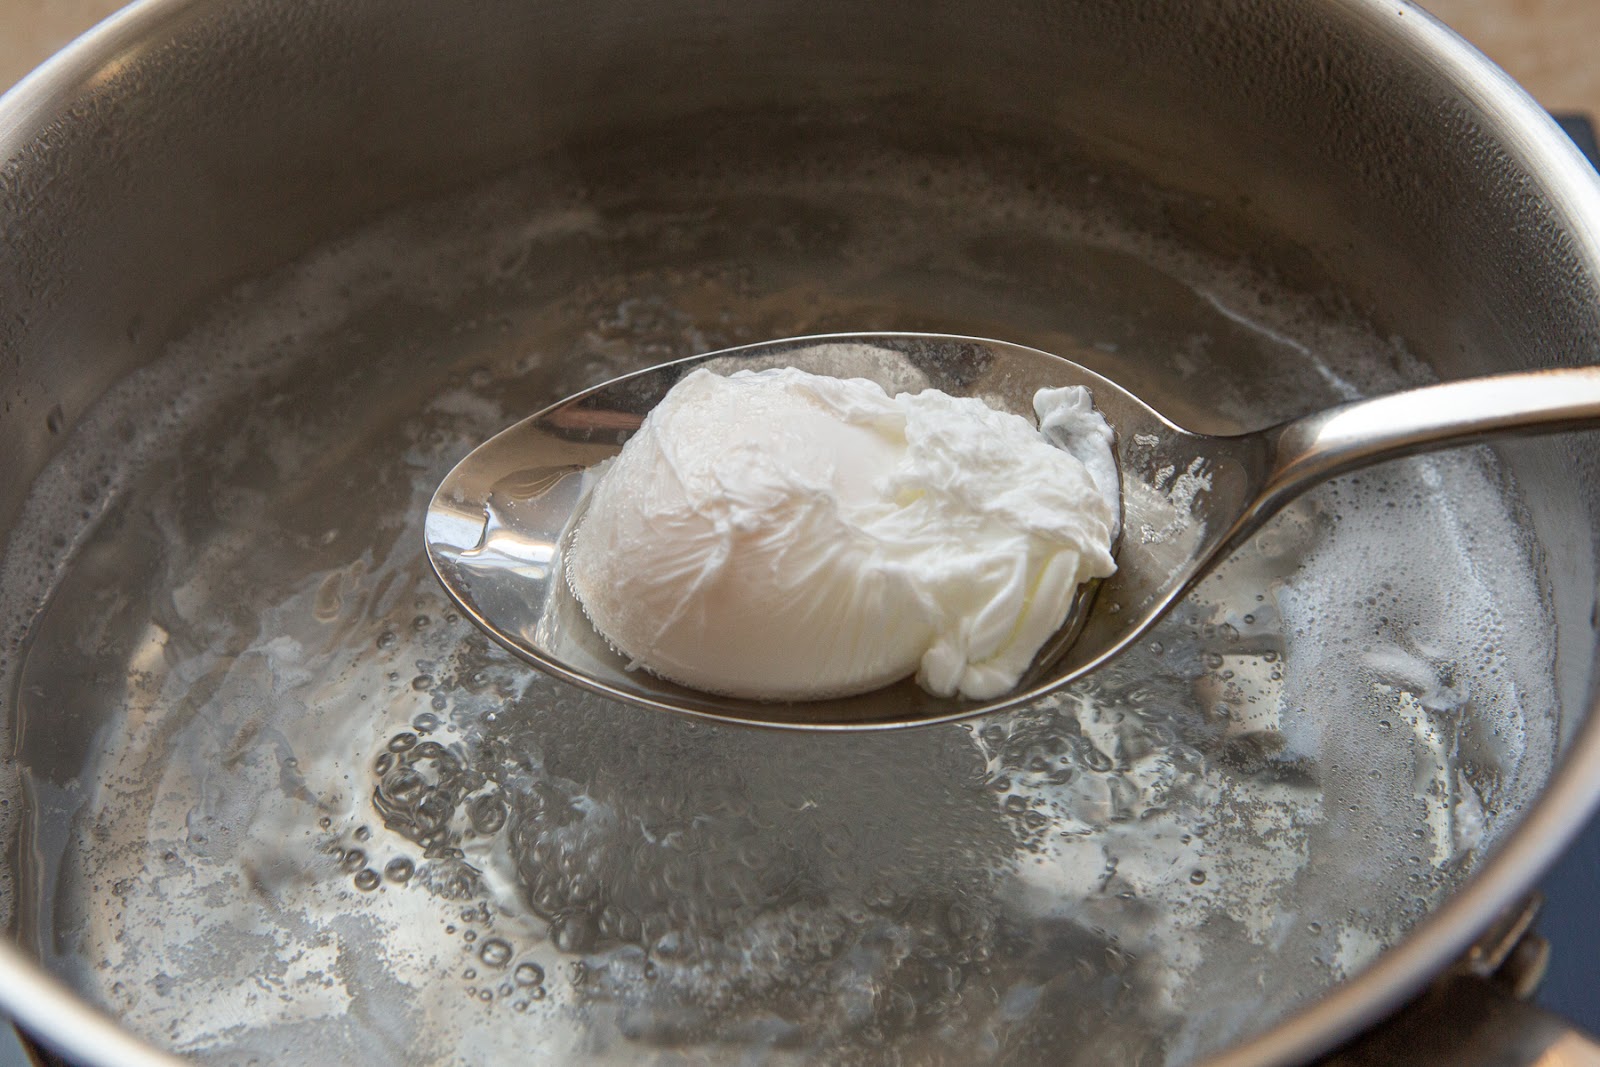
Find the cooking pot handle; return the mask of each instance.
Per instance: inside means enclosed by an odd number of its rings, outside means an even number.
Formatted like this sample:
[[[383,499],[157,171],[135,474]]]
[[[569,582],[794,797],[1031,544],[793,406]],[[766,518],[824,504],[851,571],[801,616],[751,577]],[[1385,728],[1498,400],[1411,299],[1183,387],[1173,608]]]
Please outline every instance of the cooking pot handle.
[[[1527,1002],[1544,976],[1550,953],[1548,942],[1533,926],[1544,901],[1536,892],[1505,912],[1457,962],[1450,972],[1390,1019],[1320,1062],[1316,1067],[1375,1067],[1409,1063],[1420,1067],[1600,1067],[1600,1044],[1564,1019]]]
[[[1504,982],[1470,975],[1457,975],[1434,984],[1425,993],[1384,1024],[1319,1062],[1317,1067],[1391,1067],[1400,1063],[1422,1067],[1600,1067],[1600,1044],[1567,1021],[1518,997]]]

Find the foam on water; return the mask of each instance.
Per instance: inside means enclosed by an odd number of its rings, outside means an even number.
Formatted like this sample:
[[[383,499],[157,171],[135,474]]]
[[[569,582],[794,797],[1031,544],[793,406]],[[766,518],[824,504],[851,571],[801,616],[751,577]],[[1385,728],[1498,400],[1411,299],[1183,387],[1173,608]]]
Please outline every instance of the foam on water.
[[[709,726],[620,708],[526,670],[452,613],[422,559],[420,521],[433,486],[473,444],[540,405],[614,374],[673,356],[778,336],[849,329],[941,329],[1005,337],[1077,358],[1200,429],[1256,424],[1426,374],[1404,351],[1353,320],[1116,218],[1096,175],[1065,173],[1038,190],[993,166],[865,154],[857,148],[767,166],[650,174],[629,185],[564,186],[547,168],[393,218],[226,298],[164,356],[108,393],[37,484],[0,567],[4,694],[18,709],[32,867],[15,897],[19,930],[52,969],[156,1043],[207,1060],[668,1061],[685,1048],[711,1062],[1073,1062],[1181,1062],[1252,1033],[1365,964],[1455,885],[1549,773],[1557,722],[1539,574],[1491,454],[1478,451],[1397,463],[1319,490],[1273,523],[1136,650],[1077,687],[978,724],[861,738],[803,737]],[[91,736],[86,756],[61,757],[42,727],[64,714]]]

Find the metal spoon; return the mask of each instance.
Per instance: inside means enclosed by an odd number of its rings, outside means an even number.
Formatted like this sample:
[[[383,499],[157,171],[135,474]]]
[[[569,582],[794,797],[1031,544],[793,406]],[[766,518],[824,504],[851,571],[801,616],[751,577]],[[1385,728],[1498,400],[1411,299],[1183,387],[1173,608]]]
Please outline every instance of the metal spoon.
[[[1089,672],[1127,648],[1200,580],[1287,502],[1327,478],[1382,460],[1512,434],[1537,433],[1600,425],[1600,367],[1539,370],[1440,384],[1347,404],[1240,436],[1206,436],[1179,428],[1119,385],[1079,365],[1035,349],[997,341],[947,335],[886,333],[799,338],[730,349],[664,364],[601,384],[520,421],[474,450],[447,475],[429,505],[424,528],[429,559],[447,591],[470,618],[510,651],[557,677],[613,698],[650,708],[754,725],[827,730],[880,729],[958,720],[1025,703]],[[1046,386],[1085,385],[1113,429],[1122,482],[1123,532],[1115,549],[1118,571],[1095,589],[1082,590],[1070,620],[1012,692],[986,703],[938,698],[907,681],[860,696],[803,703],[763,703],[712,696],[631,669],[592,627],[564,581],[562,541],[597,464],[615,453],[670,388],[689,371],[702,366],[723,372],[786,365],[829,376],[872,378],[892,393],[933,387],[1031,417],[1034,391]]]

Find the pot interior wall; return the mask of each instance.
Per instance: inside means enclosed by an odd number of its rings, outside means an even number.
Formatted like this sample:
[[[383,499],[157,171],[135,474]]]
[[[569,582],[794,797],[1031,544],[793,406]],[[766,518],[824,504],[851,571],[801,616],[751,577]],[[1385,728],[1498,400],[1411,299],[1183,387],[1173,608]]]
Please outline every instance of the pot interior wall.
[[[483,364],[504,412],[528,409],[615,370],[705,343],[815,327],[947,328],[993,333],[1064,352],[1152,394],[1178,419],[1204,430],[1287,416],[1340,396],[1409,379],[1593,359],[1597,329],[1594,267],[1563,202],[1547,195],[1517,144],[1439,70],[1405,60],[1403,13],[1356,3],[1026,4],[999,18],[982,5],[500,3],[450,10],[422,3],[167,3],[13,97],[0,136],[7,162],[0,178],[0,355],[0,448],[18,475],[0,482],[0,526],[14,526],[38,474],[104,425],[92,412],[120,405],[131,449],[164,426],[140,426],[132,373],[174,354],[204,374],[206,344],[219,342],[215,373],[260,374],[259,384],[171,431],[196,452],[262,443],[228,427],[287,426],[255,405],[348,403],[373,426],[392,426]],[[187,650],[148,646],[148,630],[105,602],[104,658],[72,640],[4,648],[5,701],[35,811],[56,806],[63,819],[33,822],[22,850],[59,857],[108,754],[127,734],[129,648],[175,663]],[[1507,447],[1488,477],[1510,477],[1556,642],[1546,688],[1529,688],[1525,716],[1565,741],[1584,720],[1591,685],[1598,448],[1575,436]],[[244,460],[173,490],[151,464],[116,490],[89,484],[70,577],[16,569],[48,547],[11,540],[6,604],[48,591],[77,630],[98,592],[128,584],[172,589],[181,616],[184,576],[158,573],[137,546],[162,534],[158,500],[180,514],[227,498],[224,470],[250,483]],[[1150,241],[1290,295],[1301,315],[1254,307],[1256,326],[1230,334],[1225,313],[1096,238],[970,234],[954,251],[927,237],[963,204],[1001,216],[1056,218],[1044,204]],[[287,314],[319,270],[356,288],[370,283],[375,240],[392,242],[399,284],[336,327],[313,322],[251,352],[233,309],[258,300]],[[14,926],[32,951],[84,986],[81,931],[92,922],[35,865]],[[856,262],[870,211],[840,199],[853,193],[903,215],[898,272],[863,273],[859,298],[807,275],[804,265]],[[354,486],[344,510],[309,495],[287,503],[284,527],[312,539],[365,498]],[[716,221],[695,223],[696,196],[723,172],[760,175],[761,195],[716,203]],[[324,490],[342,446],[325,414],[305,416],[321,455],[294,460]],[[437,277],[455,255],[505,254],[504,277],[460,263],[477,282],[443,299]],[[523,225],[543,275],[525,291],[517,244],[490,238],[496,212]],[[1338,350],[1341,381],[1308,379],[1290,349],[1323,342]],[[1251,1031],[1235,1019],[1159,1048],[1176,1060]],[[451,334],[459,317],[511,321],[509,341]],[[310,268],[232,290],[329,242]],[[235,676],[194,677],[196,715]],[[425,446],[390,432],[388,446],[445,459],[455,440]],[[882,194],[902,173],[927,178],[926,193]],[[1169,377],[1198,357],[1204,382],[1175,390]],[[967,768],[936,743],[927,765],[955,776]],[[395,359],[406,331],[438,354]],[[596,217],[610,230],[605,253],[580,232]],[[1548,759],[1504,794],[1529,799]],[[346,800],[358,806],[372,789],[364,766]],[[1280,346],[1263,324],[1301,322]],[[48,700],[29,696],[27,678],[49,681]],[[1198,354],[1182,347],[1204,333],[1217,343]],[[548,226],[574,221],[570,248]],[[452,244],[429,229],[479,235]],[[1321,322],[1372,325],[1322,333]]]
[[[620,128],[670,129],[674,119],[712,109],[744,111],[739,124],[777,134],[812,113],[851,117],[901,139],[969,129],[1002,130],[1125,163],[1162,186],[1198,195],[1206,207],[1193,230],[1263,258],[1313,287],[1329,284],[1448,373],[1582,357],[1593,349],[1594,292],[1560,204],[1548,202],[1518,149],[1477,102],[1394,39],[1422,14],[1352,2],[1128,5],[1108,2],[1020,5],[1000,19],[976,5],[689,5],[500,1],[442,18],[424,4],[393,6],[331,1],[286,11],[267,3],[168,3],[23,95],[37,110],[5,129],[7,268],[5,346],[23,360],[11,408],[30,417],[16,437],[25,476],[48,450],[42,415],[59,403],[69,420],[108,382],[166,341],[175,316],[221,285],[264,269],[386,208],[503,170],[566,141]],[[94,371],[58,356],[63,351],[90,353]],[[0,504],[11,515],[26,476]],[[90,309],[74,293],[97,293]]]
[[[390,207],[513,167],[562,143],[620,129],[672,130],[674,119],[712,109],[742,112],[738,126],[779,138],[812,115],[848,116],[898,141],[926,137],[950,147],[952,130],[997,130],[1123,165],[1204,205],[1178,221],[1200,242],[1257,257],[1304,288],[1337,292],[1447,375],[1586,358],[1595,350],[1595,291],[1564,204],[1547,199],[1519,141],[1431,62],[1416,62],[1403,41],[1425,15],[1353,2],[1129,5],[1094,1],[1016,6],[1002,19],[978,5],[692,5],[499,1],[441,18],[429,6],[329,2],[287,10],[265,3],[165,3],[22,94],[3,133],[7,178],[0,210],[8,245],[0,287],[9,308],[0,341],[15,363],[5,414],[8,451],[20,475],[0,490],[0,520],[9,520],[53,445],[50,412],[69,425],[109,383],[162,349],[183,314],[209,295]],[[1554,585],[1589,590],[1591,572],[1579,565]],[[1587,694],[1577,664],[1562,690],[1569,703]],[[1588,639],[1574,638],[1564,657],[1585,663]],[[1561,615],[1581,620],[1588,603]]]

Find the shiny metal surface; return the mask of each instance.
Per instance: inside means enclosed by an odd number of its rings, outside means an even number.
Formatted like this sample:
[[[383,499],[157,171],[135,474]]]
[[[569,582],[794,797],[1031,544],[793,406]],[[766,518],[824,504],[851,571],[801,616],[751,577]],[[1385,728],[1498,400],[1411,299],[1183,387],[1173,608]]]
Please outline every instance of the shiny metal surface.
[[[0,271],[1,525],[9,527],[34,479],[96,396],[160,351],[195,305],[390,208],[509,168],[568,139],[603,137],[622,126],[666,130],[656,148],[686,153],[670,134],[680,116],[736,105],[746,129],[776,139],[796,130],[796,106],[838,112],[932,153],[961,150],[949,127],[1004,129],[1048,156],[1063,144],[1212,205],[1209,211],[1173,206],[1172,224],[1197,244],[1256,258],[1313,290],[1323,286],[1365,309],[1446,378],[1593,358],[1600,256],[1600,201],[1592,174],[1530,100],[1461,42],[1409,6],[1354,0],[1285,4],[1028,4],[1001,21],[982,5],[724,5],[492,3],[440,13],[425,3],[295,5],[149,0],[93,34],[0,102]],[[1600,791],[1600,730],[1592,717],[1597,459],[1592,443],[1569,439],[1506,448],[1546,561],[1557,625],[1556,654],[1565,755],[1541,800],[1462,891],[1374,965],[1285,1024],[1215,1060],[1224,1065],[1301,1061],[1376,1021],[1446,966],[1553,859]],[[20,948],[0,950],[0,1004],[79,1061],[170,1064],[48,976]],[[57,727],[57,763],[81,762],[99,722]]]
[[[1094,670],[1139,639],[1190,590],[1287,503],[1327,479],[1385,460],[1512,435],[1594,428],[1600,421],[1600,367],[1559,368],[1447,383],[1350,403],[1247,435],[1209,436],[1182,430],[1119,384],[1058,356],[1006,342],[950,335],[873,333],[789,339],[704,354],[613,379],[525,419],[476,448],[447,475],[430,502],[423,534],[430,562],[452,599],[499,643],[535,666],[595,692],[645,708],[753,725],[816,730],[882,729],[958,721],[1025,704]],[[1027,419],[1037,389],[1085,385],[1115,432],[1123,512],[1115,574],[1079,597],[1067,622],[1012,692],[986,702],[935,697],[908,680],[870,694],[800,703],[752,702],[697,692],[632,668],[589,623],[564,578],[563,546],[592,480],[589,470],[618,453],[651,409],[687,372],[704,368],[720,373],[785,365],[817,374],[874,381],[891,393],[917,386],[978,399]],[[1175,473],[1190,475],[1200,491],[1175,493]]]

